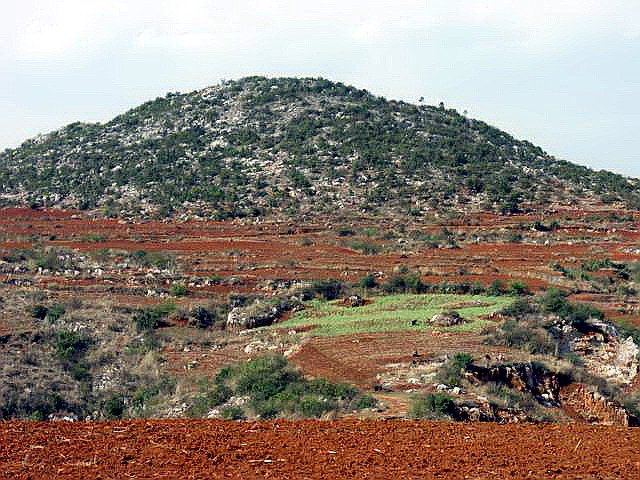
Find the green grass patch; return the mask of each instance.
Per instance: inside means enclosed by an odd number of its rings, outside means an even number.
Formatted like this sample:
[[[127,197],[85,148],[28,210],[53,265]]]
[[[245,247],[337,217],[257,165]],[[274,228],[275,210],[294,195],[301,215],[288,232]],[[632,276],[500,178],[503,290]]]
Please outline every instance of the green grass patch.
[[[483,318],[512,304],[516,299],[506,296],[431,294],[418,295],[410,294],[401,294],[370,298],[371,303],[361,307],[353,308],[340,306],[341,300],[329,301],[314,300],[306,304],[307,309],[297,312],[285,321],[265,328],[290,328],[316,326],[310,333],[329,336],[347,334],[405,332],[429,332],[436,328],[441,331],[458,332],[478,332],[492,322]],[[428,322],[435,314],[454,310],[469,322],[449,327],[432,327]]]

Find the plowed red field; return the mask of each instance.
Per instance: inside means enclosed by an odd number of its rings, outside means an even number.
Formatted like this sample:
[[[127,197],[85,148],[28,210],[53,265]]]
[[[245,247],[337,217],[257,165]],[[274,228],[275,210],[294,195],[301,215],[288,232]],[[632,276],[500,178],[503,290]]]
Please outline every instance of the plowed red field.
[[[219,421],[137,421],[124,423],[78,424],[44,423],[0,423],[0,478],[15,479],[121,479],[125,478],[154,479],[158,478],[181,479],[233,478],[324,479],[341,478],[370,479],[634,479],[640,478],[640,429],[608,428],[603,427],[470,424],[447,424],[353,421],[323,422],[319,421],[263,423],[227,423]]]

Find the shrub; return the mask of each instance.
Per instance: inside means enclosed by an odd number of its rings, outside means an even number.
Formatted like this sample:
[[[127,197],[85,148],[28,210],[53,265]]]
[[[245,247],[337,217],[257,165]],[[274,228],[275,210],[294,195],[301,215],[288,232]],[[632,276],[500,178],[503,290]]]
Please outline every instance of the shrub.
[[[504,285],[501,281],[496,279],[492,284],[488,287],[487,292],[488,295],[497,296],[503,295],[505,293],[505,289]]]
[[[145,309],[139,311],[135,313],[133,317],[136,327],[138,331],[144,331],[153,330],[161,326],[164,315],[157,311],[152,309]]]
[[[232,397],[233,393],[231,389],[225,385],[215,385],[214,390],[208,394],[207,399],[210,406],[216,406],[221,405],[228,401]]]
[[[63,260],[58,252],[54,250],[51,250],[40,257],[36,259],[35,263],[36,267],[48,270],[53,271],[61,270],[71,265]]]
[[[355,240],[347,243],[346,242],[346,246],[351,249],[356,250],[360,252],[365,255],[374,255],[379,254],[381,250],[380,246],[370,241],[360,240]]]
[[[89,366],[86,362],[79,362],[72,365],[69,371],[70,375],[76,380],[80,382],[85,382],[90,380],[91,376]]]
[[[37,305],[32,307],[30,311],[32,316],[32,317],[40,320],[44,320],[48,313],[48,308],[42,305]]]
[[[153,267],[161,269],[166,269],[175,265],[175,261],[173,257],[158,253],[148,253],[143,250],[139,250],[129,255],[129,259],[134,263],[142,267]]]
[[[535,354],[553,354],[556,350],[557,345],[556,342],[545,328],[543,328],[541,320],[533,319],[523,321],[516,318],[509,318],[501,325],[497,327],[491,327],[486,333],[485,343],[493,345],[500,345],[523,350]]]
[[[172,296],[179,297],[185,296],[189,293],[187,289],[184,285],[177,283],[171,286],[170,293]]]
[[[563,295],[556,289],[550,289],[542,299],[543,308],[546,312],[553,313],[570,322],[574,327],[579,328],[587,322],[591,318],[604,319],[604,313],[592,306],[583,304],[578,304],[574,305],[569,303]]]
[[[284,357],[272,356],[258,358],[243,365],[222,369],[214,379],[214,389],[203,397],[198,398],[198,404],[192,408],[191,413],[203,413],[212,405],[226,402],[233,395],[245,395],[249,397],[249,406],[259,418],[272,418],[285,413],[295,414],[307,417],[317,417],[329,411],[345,408],[355,409],[366,408],[376,405],[376,401],[371,397],[360,394],[356,388],[351,386],[333,384],[323,379],[307,380],[296,370],[289,367]]]
[[[52,393],[46,389],[36,389],[29,394],[27,398],[21,398],[14,392],[4,395],[3,402],[0,406],[0,419],[9,419],[18,417],[27,418],[36,421],[46,421],[49,415],[59,411],[68,409],[70,405],[57,393]]]
[[[542,300],[542,305],[545,311],[551,313],[555,313],[562,316],[566,313],[568,307],[568,303],[565,298],[562,294],[558,289],[549,289],[546,293]]]
[[[499,407],[517,409],[523,411],[531,419],[537,421],[544,419],[543,421],[547,421],[551,420],[545,414],[540,405],[532,394],[516,391],[501,383],[489,382],[486,386],[487,393],[492,396],[497,400],[494,404],[497,403]]]
[[[574,327],[579,328],[587,323],[590,318],[596,318],[600,320],[604,320],[604,313],[591,305],[579,304],[575,305],[569,305],[569,310],[565,317]]]
[[[236,391],[240,394],[248,394],[253,398],[257,400],[263,400],[277,394],[285,389],[289,383],[299,380],[300,374],[292,369],[285,369],[287,361],[282,357],[261,357],[251,362],[247,363],[239,369],[236,379]]]
[[[408,273],[410,274],[401,274],[392,276],[383,288],[386,293],[399,293],[412,292],[417,294],[424,293],[429,289],[422,281],[420,275],[415,273],[414,274]]]
[[[413,418],[420,419],[430,419],[453,418],[455,415],[456,407],[454,402],[451,397],[445,394],[439,393],[433,394],[431,393],[424,396],[414,398],[410,404],[410,414]]]
[[[74,332],[62,331],[55,334],[53,347],[54,346],[56,357],[62,360],[66,360],[66,361],[75,359],[84,352],[88,345],[87,341]]]
[[[312,289],[314,293],[318,294],[323,297],[326,301],[337,299],[341,294],[345,288],[344,284],[338,280],[332,279],[315,282],[312,286]]]
[[[103,410],[105,414],[109,418],[121,418],[124,412],[125,408],[125,404],[122,398],[118,397],[112,397],[104,402]]]
[[[337,407],[336,403],[328,400],[324,398],[312,395],[306,395],[301,398],[296,409],[302,416],[310,418],[314,417],[318,417],[327,412],[336,409]]]
[[[636,345],[640,345],[640,327],[627,323],[620,323],[616,325],[622,336],[626,337],[631,336],[636,344]]]
[[[536,310],[534,306],[528,300],[523,298],[518,298],[515,302],[501,310],[500,314],[507,316],[518,317],[531,313],[534,313]]]
[[[368,274],[368,275],[362,278],[360,282],[360,287],[368,289],[373,288],[375,288],[377,285],[375,277],[373,274]]]
[[[166,303],[153,308],[139,310],[134,313],[133,319],[139,332],[155,330],[156,329],[163,325],[163,321],[165,317],[176,310],[175,304],[171,303]]]
[[[446,385],[454,386],[458,386],[461,384],[463,377],[463,373],[473,362],[471,355],[464,353],[457,353],[439,369],[436,375],[436,381]]]
[[[353,399],[350,405],[351,409],[358,410],[369,408],[373,408],[377,406],[377,402],[375,398],[370,395],[360,395]]]
[[[221,417],[226,420],[240,420],[245,418],[244,412],[242,408],[238,406],[229,406],[221,409]]]
[[[190,314],[191,317],[195,319],[195,326],[198,328],[205,329],[213,325],[216,321],[216,316],[212,313],[203,307],[196,307]]]
[[[513,282],[509,287],[508,292],[512,295],[516,295],[520,296],[527,295],[530,293],[528,287],[522,283],[520,282]]]
[[[50,308],[47,313],[47,318],[50,323],[55,323],[58,319],[64,315],[66,311],[65,308],[59,305],[55,305]]]

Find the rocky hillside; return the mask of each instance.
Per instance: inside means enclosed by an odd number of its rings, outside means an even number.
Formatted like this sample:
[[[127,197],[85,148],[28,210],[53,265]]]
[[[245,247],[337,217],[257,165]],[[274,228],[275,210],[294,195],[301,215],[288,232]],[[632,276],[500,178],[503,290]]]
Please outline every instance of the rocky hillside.
[[[528,208],[571,203],[617,203],[640,209],[640,181],[602,171],[598,172],[553,158],[529,142],[516,140],[505,132],[446,108],[389,101],[353,87],[321,79],[249,77],[186,94],[170,93],[133,109],[104,124],[74,123],[53,132],[24,142],[21,147],[0,153],[0,199],[3,204],[41,205],[96,210],[109,216],[167,215],[180,211],[212,218],[272,215],[328,214],[340,211],[420,216],[433,209],[493,210],[509,213]]]

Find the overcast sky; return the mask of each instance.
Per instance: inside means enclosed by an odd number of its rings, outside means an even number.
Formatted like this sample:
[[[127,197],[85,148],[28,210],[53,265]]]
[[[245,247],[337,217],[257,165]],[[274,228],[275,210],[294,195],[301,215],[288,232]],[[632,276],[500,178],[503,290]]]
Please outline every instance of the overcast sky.
[[[640,178],[640,0],[366,0],[152,0],[4,0],[0,22],[0,149],[17,146],[26,139],[76,121],[107,121],[120,113],[170,91],[186,92],[249,75],[286,76],[320,76],[366,89],[375,94],[416,103],[422,95],[429,104],[443,103],[539,145],[555,157]]]

